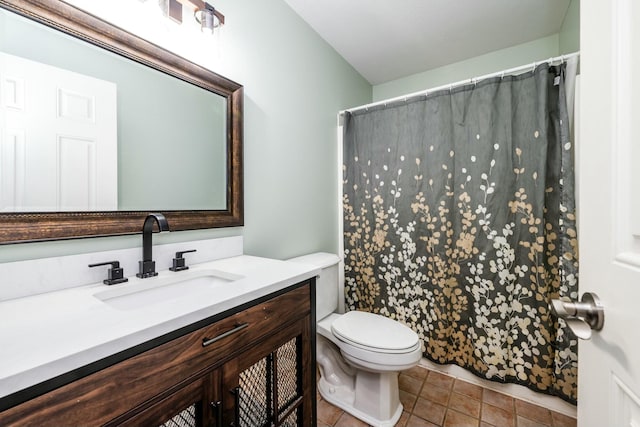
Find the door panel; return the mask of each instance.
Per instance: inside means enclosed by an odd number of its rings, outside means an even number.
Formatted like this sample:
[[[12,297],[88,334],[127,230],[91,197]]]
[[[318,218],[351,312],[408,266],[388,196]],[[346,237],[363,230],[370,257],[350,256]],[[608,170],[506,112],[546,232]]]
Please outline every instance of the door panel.
[[[634,0],[581,2],[581,81],[579,131],[579,179],[580,253],[581,259],[580,284],[581,292],[595,292],[601,298],[605,313],[604,328],[589,341],[581,341],[579,345],[578,425],[591,427],[640,425],[640,336],[637,329],[640,324],[640,310],[635,306],[640,297],[640,169],[637,165],[640,160],[639,96],[640,40],[637,25],[640,19],[640,4]]]
[[[58,174],[57,189],[57,203],[58,209],[76,211],[90,211],[97,210],[98,185],[97,166],[97,149],[95,140],[75,136],[58,136],[56,157]]]
[[[25,131],[22,129],[9,129],[0,127],[0,212],[11,212],[14,206],[23,206],[23,198],[25,190],[25,173],[26,169],[25,154]]]

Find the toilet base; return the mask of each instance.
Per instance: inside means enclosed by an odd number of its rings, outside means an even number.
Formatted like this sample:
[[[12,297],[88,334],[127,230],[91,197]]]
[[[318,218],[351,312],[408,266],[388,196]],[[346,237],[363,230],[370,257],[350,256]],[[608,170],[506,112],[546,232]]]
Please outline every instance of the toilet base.
[[[342,393],[331,392],[332,387],[322,377],[318,384],[318,389],[322,398],[326,400],[333,405],[374,427],[394,427],[402,415],[403,409],[402,403],[398,405],[389,418],[383,419],[375,418],[357,408],[351,403],[353,400],[353,393],[349,396],[340,395]]]
[[[356,369],[344,363],[339,351],[335,346],[323,337],[318,336],[318,363],[320,370],[320,379],[318,383],[318,389],[322,397],[330,403],[372,426],[379,427],[393,427],[402,415],[403,407],[399,400],[398,372],[372,372]]]

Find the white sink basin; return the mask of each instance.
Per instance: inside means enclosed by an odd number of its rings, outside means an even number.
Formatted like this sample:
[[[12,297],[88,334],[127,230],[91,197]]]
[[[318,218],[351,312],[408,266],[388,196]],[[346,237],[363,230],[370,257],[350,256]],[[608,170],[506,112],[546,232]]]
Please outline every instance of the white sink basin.
[[[116,285],[109,289],[95,293],[94,297],[115,308],[126,310],[135,309],[151,305],[170,301],[204,289],[210,289],[239,280],[243,276],[211,269],[202,270],[189,270],[159,277],[143,279],[135,279],[131,281]]]

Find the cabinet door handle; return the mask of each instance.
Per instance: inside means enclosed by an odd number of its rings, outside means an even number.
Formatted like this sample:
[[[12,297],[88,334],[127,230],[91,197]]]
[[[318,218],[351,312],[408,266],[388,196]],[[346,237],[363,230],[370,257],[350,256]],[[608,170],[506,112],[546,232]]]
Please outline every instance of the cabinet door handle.
[[[247,323],[243,323],[237,325],[232,329],[213,338],[204,338],[202,344],[203,347],[205,347],[212,344],[233,334],[238,332],[243,329],[249,326],[249,324]]]
[[[230,392],[234,395],[235,399],[234,416],[234,422],[230,423],[229,426],[232,427],[238,427],[240,424],[240,388],[239,386],[230,390]]]
[[[216,419],[215,423],[215,427],[219,427],[222,426],[222,401],[215,401],[210,402],[211,407],[216,411],[216,416],[215,414]]]

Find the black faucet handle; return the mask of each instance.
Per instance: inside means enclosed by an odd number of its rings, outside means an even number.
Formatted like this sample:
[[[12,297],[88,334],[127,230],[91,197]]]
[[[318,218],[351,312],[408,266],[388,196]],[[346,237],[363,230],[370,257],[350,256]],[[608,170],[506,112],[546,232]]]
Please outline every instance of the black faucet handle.
[[[180,251],[176,252],[176,255],[174,259],[173,257],[173,265],[169,270],[176,272],[185,270],[189,269],[189,267],[185,265],[185,260],[183,256],[186,253],[197,252],[195,251],[197,250],[193,249],[192,250]]]
[[[180,251],[176,252],[176,258],[180,259],[181,258],[182,258],[185,253],[190,253],[198,251],[195,249],[190,249],[192,250]]]
[[[100,266],[111,265],[112,268],[109,268],[107,274],[108,278],[102,281],[105,284],[110,285],[127,282],[129,278],[123,277],[124,269],[120,267],[119,261],[108,261],[110,262],[97,263],[88,265],[88,267],[96,267]]]

